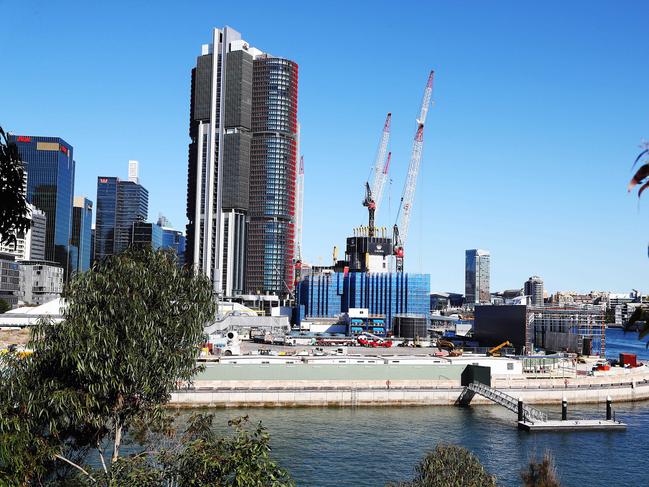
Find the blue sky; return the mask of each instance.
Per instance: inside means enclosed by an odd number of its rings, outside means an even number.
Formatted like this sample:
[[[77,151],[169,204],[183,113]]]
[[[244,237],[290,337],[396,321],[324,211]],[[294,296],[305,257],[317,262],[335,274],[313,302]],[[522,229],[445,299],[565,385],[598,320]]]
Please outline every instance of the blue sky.
[[[0,33],[3,67],[0,77],[0,125],[14,133],[61,136],[74,146],[77,172],[75,193],[95,199],[97,175],[127,176],[127,159],[139,159],[141,180],[150,193],[150,219],[162,211],[177,228],[185,225],[185,214],[190,69],[214,26],[229,25],[240,31],[248,42],[264,51],[295,60],[300,65],[299,108],[306,171],[304,257],[314,263],[329,263],[334,243],[342,248],[353,227],[366,223],[366,210],[361,205],[363,189],[376,148],[386,111],[393,112],[391,185],[387,188],[378,224],[393,226],[410,153],[416,115],[428,71],[435,68],[434,105],[428,115],[423,159],[406,252],[406,271],[430,273],[432,290],[464,291],[464,249],[478,247],[492,251],[492,289],[517,288],[533,273],[544,277],[547,290],[574,289],[649,290],[647,249],[649,201],[640,203],[624,191],[640,141],[649,138],[649,30],[649,2],[521,2],[204,2],[0,2],[4,23]]]

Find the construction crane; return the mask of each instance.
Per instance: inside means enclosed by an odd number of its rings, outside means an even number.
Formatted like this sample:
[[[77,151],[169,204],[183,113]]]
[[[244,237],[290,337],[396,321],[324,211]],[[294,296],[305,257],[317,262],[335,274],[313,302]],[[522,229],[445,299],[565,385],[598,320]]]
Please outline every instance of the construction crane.
[[[432,96],[434,71],[431,69],[424,93],[417,123],[417,129],[414,139],[412,152],[403,191],[397,216],[397,223],[395,223],[393,230],[393,237],[394,253],[396,261],[396,272],[403,272],[404,246],[407,240],[409,224],[415,193],[421,159],[423,146],[423,136],[424,126]]]
[[[387,172],[383,173],[389,168],[389,162],[385,165],[386,153],[390,135],[391,113],[388,112],[384,125],[375,161],[371,171],[372,182],[371,186],[368,180],[365,184],[365,196],[363,202],[363,206],[367,206],[369,215],[368,236],[373,237],[375,233],[375,218],[380,202],[380,194],[382,194],[382,188],[384,184],[384,179],[387,178]]]
[[[298,173],[296,182],[297,190],[296,227],[295,260],[295,279],[294,283],[296,288],[301,278],[302,262],[301,250],[302,240],[303,218],[304,181],[304,160],[303,155],[300,158]]]

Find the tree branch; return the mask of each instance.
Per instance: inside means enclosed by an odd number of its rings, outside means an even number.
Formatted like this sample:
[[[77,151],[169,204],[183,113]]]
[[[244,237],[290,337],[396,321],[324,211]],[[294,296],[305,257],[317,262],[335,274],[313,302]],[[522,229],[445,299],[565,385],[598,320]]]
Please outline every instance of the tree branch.
[[[63,461],[78,469],[94,482],[96,483],[97,482],[95,478],[90,475],[85,469],[66,458],[58,454],[54,454],[54,457]]]
[[[97,447],[97,448],[102,465],[103,469],[106,474],[108,474],[107,469],[104,458],[102,449],[101,448],[98,442]]]

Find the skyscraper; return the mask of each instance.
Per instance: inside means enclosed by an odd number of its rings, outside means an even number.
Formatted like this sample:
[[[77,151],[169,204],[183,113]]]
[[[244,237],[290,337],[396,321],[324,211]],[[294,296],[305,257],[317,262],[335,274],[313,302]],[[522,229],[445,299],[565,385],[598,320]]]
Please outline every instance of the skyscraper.
[[[169,220],[160,214],[157,224],[162,230],[162,243],[161,248],[166,249],[172,249],[176,253],[178,260],[178,265],[182,267],[185,263],[185,259],[186,239],[183,233],[180,231],[173,229]]]
[[[211,44],[204,45],[192,74],[190,110],[187,213],[188,218],[186,260],[212,279],[216,293],[231,296],[248,290],[280,293],[285,291],[284,280],[291,286],[294,231],[297,121],[297,65],[291,61],[270,56],[251,46],[233,28],[213,29]]]
[[[76,261],[71,263],[74,271],[81,272],[85,272],[90,268],[91,260],[91,236],[92,214],[92,201],[82,196],[75,196],[73,206],[73,219],[71,245],[77,249],[77,257]]]
[[[150,247],[154,250],[158,250],[162,247],[163,237],[163,232],[161,227],[153,223],[140,221],[133,223],[132,227],[131,244],[136,247]]]
[[[141,185],[132,181],[125,181],[115,177],[98,177],[95,233],[95,259],[100,260],[107,256],[120,253],[128,248],[131,242],[133,223],[147,220],[148,213],[148,191]]]
[[[16,143],[22,160],[27,170],[27,201],[46,214],[45,260],[58,262],[64,268],[64,276],[68,276],[70,268],[70,242],[72,227],[72,209],[74,189],[75,163],[73,156],[73,147],[61,138],[55,137],[27,136],[10,136],[10,140]]]
[[[298,65],[289,60],[262,55],[253,61],[253,84],[252,127],[253,133],[250,163],[250,220],[247,251],[246,277],[248,290],[253,293],[271,293],[280,295],[290,293],[293,286],[293,259],[295,251],[297,154],[298,134],[297,115]]]
[[[531,276],[524,284],[524,293],[526,296],[530,296],[530,301],[531,305],[536,306],[542,306],[544,302],[544,298],[543,281],[539,276]]]
[[[477,249],[466,250],[465,279],[465,302],[468,304],[486,304],[490,303],[490,255],[488,251]]]

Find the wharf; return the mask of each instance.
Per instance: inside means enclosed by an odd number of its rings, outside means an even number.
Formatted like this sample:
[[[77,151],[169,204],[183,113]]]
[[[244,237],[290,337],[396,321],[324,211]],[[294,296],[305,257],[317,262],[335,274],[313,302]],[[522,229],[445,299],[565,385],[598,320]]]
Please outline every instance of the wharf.
[[[522,430],[531,432],[544,431],[560,432],[565,431],[609,431],[626,430],[627,425],[618,421],[612,420],[590,420],[552,420],[532,422],[526,421],[518,421],[518,428]]]

